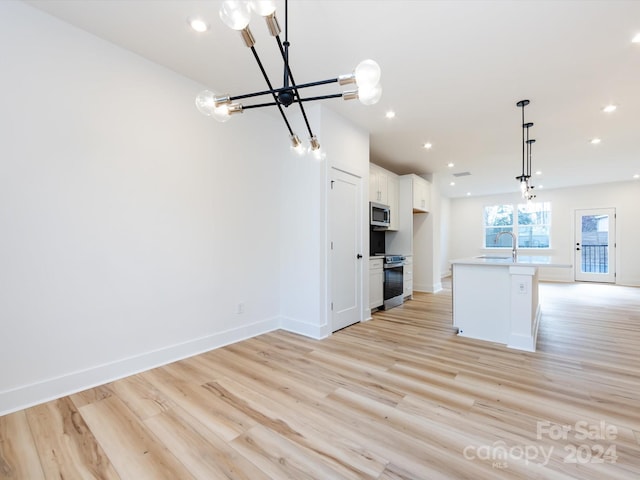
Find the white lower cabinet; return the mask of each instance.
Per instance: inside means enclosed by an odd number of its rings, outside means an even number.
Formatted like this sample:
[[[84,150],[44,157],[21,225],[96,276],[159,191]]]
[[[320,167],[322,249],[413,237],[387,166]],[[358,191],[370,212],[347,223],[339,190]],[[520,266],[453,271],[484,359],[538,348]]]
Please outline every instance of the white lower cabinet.
[[[383,285],[384,279],[383,262],[383,258],[370,258],[369,274],[370,278],[369,303],[369,307],[373,309],[379,307],[384,304]]]
[[[413,261],[411,256],[406,256],[403,265],[403,274],[404,296],[406,298],[411,298],[413,293]]]

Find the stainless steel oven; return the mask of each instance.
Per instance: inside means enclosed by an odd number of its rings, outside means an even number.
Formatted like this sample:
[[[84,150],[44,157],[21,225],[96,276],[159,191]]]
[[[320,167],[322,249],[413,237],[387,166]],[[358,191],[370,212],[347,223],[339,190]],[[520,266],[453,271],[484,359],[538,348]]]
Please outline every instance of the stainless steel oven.
[[[386,255],[384,261],[384,276],[383,297],[384,301],[383,305],[385,310],[402,304],[404,299],[403,264],[406,257],[399,255]]]

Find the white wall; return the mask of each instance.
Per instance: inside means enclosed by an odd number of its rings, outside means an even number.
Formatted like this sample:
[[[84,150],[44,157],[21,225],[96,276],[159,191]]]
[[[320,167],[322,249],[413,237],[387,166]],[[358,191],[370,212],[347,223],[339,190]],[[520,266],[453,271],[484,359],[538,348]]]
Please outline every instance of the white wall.
[[[574,214],[576,209],[603,208],[615,208],[617,216],[617,233],[616,268],[618,284],[640,286],[640,253],[637,247],[640,243],[640,225],[637,206],[640,198],[640,182],[631,181],[554,190],[544,190],[537,193],[539,201],[550,201],[552,205],[551,247],[547,252],[562,261],[573,264],[574,248]],[[483,237],[482,224],[483,206],[512,202],[517,203],[519,199],[518,194],[452,199],[451,204],[451,212],[450,259],[474,256],[485,252],[482,247]],[[541,280],[573,281],[574,269],[541,269]],[[522,250],[523,252],[540,253],[540,251]]]
[[[437,184],[428,178],[430,189],[430,204],[429,213],[413,213],[413,286],[415,291],[424,292],[437,292],[442,289],[439,260],[440,256],[440,194]]]
[[[283,325],[286,329],[317,338],[325,336],[322,326],[326,323],[325,302],[324,262],[323,251],[325,228],[322,219],[324,208],[326,169],[326,160],[322,159],[318,160],[307,154],[299,156],[288,151],[281,166],[280,214],[277,220],[280,224],[281,240],[279,247],[282,260],[279,270],[281,290],[281,309]],[[306,145],[308,139],[301,119],[295,114],[289,118],[293,129]],[[322,142],[319,129],[320,113],[318,109],[309,108],[307,114],[316,134]]]
[[[363,256],[359,265],[359,271],[362,281],[361,304],[360,303],[361,320],[371,319],[371,312],[369,305],[369,263],[367,254],[369,247],[369,162],[370,155],[369,146],[369,133],[327,108],[321,108],[321,118],[323,150],[325,152],[328,169],[337,169],[351,174],[360,178],[360,204],[362,208],[360,218],[360,236],[361,244],[359,250]],[[332,286],[333,282],[331,277],[333,273],[329,267],[330,257],[326,255],[326,267],[329,274],[327,278],[327,284]],[[325,252],[330,253],[328,242],[331,232],[327,231],[327,238],[324,246]],[[329,224],[328,215],[340,214],[342,212],[327,212],[324,219],[325,224]],[[367,108],[367,107],[354,102],[352,108]],[[325,184],[328,189],[329,183],[327,177]],[[327,299],[327,305],[331,303],[331,298]],[[332,330],[328,325],[327,334]]]
[[[362,191],[363,219],[362,228],[364,242],[368,237],[368,183],[369,135],[319,103],[305,108],[313,131],[321,143],[322,157],[316,160],[311,153],[301,157],[288,153],[281,169],[282,185],[281,190],[282,214],[280,220],[282,236],[280,273],[282,326],[288,330],[317,338],[325,337],[331,333],[328,286],[330,282],[329,275],[327,199],[329,184],[329,169],[335,167],[364,178]],[[306,128],[298,114],[291,117],[292,128],[307,143]],[[368,302],[368,263],[363,261],[363,305]]]
[[[285,127],[256,111],[221,125],[199,114],[193,100],[202,86],[20,3],[0,2],[0,40],[2,113],[0,117],[0,363],[0,414],[278,327],[280,314],[279,257],[281,234],[273,220],[281,206],[281,149],[273,143],[286,141]],[[238,304],[244,303],[244,313],[237,314]],[[315,195],[318,186],[304,194]]]
[[[449,240],[451,236],[450,227],[451,229],[451,201],[449,198],[440,196],[440,244],[441,248],[440,255],[440,274],[441,278],[450,275],[451,271],[449,261],[452,257],[450,255],[450,244]]]

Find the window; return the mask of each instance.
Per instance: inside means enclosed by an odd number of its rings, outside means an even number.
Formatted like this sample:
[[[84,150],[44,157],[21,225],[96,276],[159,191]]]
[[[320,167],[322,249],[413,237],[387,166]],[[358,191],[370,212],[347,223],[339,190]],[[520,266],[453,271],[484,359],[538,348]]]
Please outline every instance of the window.
[[[501,232],[517,233],[518,243],[518,248],[549,248],[550,244],[551,208],[550,202],[533,202],[525,204],[514,205],[510,204],[484,207],[484,248],[510,248],[512,244],[511,235],[502,235],[496,244],[496,236]]]

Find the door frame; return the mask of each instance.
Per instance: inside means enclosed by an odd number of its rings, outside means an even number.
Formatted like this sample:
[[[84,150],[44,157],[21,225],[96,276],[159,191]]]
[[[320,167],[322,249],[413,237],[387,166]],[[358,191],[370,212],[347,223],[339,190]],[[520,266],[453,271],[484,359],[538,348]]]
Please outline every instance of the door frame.
[[[357,313],[358,319],[355,323],[364,320],[364,306],[365,290],[364,277],[365,279],[365,271],[364,267],[365,263],[369,259],[366,256],[364,228],[365,211],[363,195],[367,193],[363,186],[363,177],[355,173],[331,166],[329,167],[328,198],[328,203],[327,232],[328,236],[327,249],[328,253],[327,264],[328,270],[327,281],[329,329],[329,334],[346,326],[336,326],[337,321],[336,312],[333,307],[333,280],[337,272],[334,271],[333,262],[333,249],[332,240],[334,236],[332,220],[333,214],[333,201],[331,197],[332,185],[336,180],[337,175],[349,175],[357,184],[357,196],[356,201],[358,216],[356,220],[357,236],[355,251],[360,253],[362,257],[359,261],[357,272]]]
[[[574,212],[574,260],[575,264],[574,273],[574,280],[582,282],[616,283],[616,212],[615,208],[593,208],[591,209],[576,209]],[[584,247],[582,244],[582,218],[585,216],[596,216],[599,215],[605,215],[609,217],[608,224],[607,267],[607,273],[597,272],[582,272],[582,258]]]

